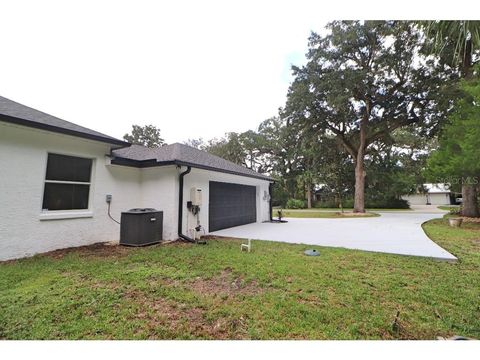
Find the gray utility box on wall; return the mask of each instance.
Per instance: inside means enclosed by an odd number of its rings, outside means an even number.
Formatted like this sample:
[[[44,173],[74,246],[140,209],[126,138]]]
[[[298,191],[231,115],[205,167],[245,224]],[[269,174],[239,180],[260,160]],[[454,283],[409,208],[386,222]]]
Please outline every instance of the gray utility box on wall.
[[[143,246],[158,243],[162,240],[163,234],[163,212],[150,208],[141,209],[137,208],[126,212],[122,212],[121,216],[120,245],[137,246]]]

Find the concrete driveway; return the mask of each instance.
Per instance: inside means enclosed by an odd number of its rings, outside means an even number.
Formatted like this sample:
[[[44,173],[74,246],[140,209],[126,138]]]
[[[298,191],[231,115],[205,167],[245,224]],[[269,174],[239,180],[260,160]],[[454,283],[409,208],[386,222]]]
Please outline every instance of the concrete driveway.
[[[430,213],[422,211],[410,211],[408,212],[382,212],[380,217],[364,218],[329,219],[325,218],[289,218],[287,223],[255,223],[213,232],[212,235],[240,238],[244,238],[335,247],[405,255],[428,257],[443,260],[454,261],[458,259],[428,238],[421,227],[422,223],[431,219],[441,217],[442,213]]]

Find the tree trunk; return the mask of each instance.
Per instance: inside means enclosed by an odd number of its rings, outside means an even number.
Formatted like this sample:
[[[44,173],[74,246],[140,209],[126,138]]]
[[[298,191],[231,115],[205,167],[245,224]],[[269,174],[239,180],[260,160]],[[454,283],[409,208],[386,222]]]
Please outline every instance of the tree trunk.
[[[367,146],[366,139],[366,129],[370,112],[370,103],[366,100],[366,113],[362,120],[361,120],[359,132],[359,145],[355,161],[355,184],[354,211],[356,213],[365,213],[365,170],[364,166],[365,150]]]
[[[479,217],[480,215],[478,207],[477,196],[477,186],[472,184],[468,184],[464,183],[462,186],[462,215],[468,217]],[[468,80],[472,78],[473,74],[472,59],[472,40],[468,39],[465,44],[462,62],[462,70],[464,79]]]
[[[307,204],[307,208],[310,209],[312,208],[312,194],[311,187],[308,183],[306,188]]]
[[[353,212],[358,213],[365,213],[365,179],[364,160],[363,156],[358,155],[357,157],[355,169],[355,185],[354,208]]]
[[[473,75],[472,56],[472,40],[470,39],[465,42],[465,46],[464,51],[462,62],[462,70],[464,79],[471,79]]]
[[[477,195],[477,190],[476,185],[468,184],[462,184],[462,201],[463,199],[462,208],[462,215],[468,217],[479,217],[480,215],[478,206]]]
[[[343,206],[343,202],[341,194],[339,192],[338,196],[339,202],[338,200],[339,207],[341,211],[342,214],[344,211]]]

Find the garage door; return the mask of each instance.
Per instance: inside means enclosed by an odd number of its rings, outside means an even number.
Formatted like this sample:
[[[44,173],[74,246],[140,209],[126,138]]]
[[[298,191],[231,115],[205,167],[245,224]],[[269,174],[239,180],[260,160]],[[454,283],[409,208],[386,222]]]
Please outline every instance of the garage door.
[[[210,232],[240,225],[256,222],[256,188],[252,186],[243,185],[231,183],[215,182],[209,182],[209,230]]]

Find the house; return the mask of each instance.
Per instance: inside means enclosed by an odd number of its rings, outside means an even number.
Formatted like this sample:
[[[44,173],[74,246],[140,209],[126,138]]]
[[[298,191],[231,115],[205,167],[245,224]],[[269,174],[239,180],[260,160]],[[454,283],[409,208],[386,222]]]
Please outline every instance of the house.
[[[270,191],[273,180],[269,177],[194,148],[179,143],[152,149],[138,146],[52,116],[0,96],[0,260],[19,258],[57,249],[119,240],[119,226],[114,220],[120,220],[121,213],[132,208],[154,208],[163,212],[163,240],[192,239],[193,230],[199,223],[206,233],[247,223],[269,221],[271,216]],[[192,189],[201,194],[202,204],[193,211],[190,200]]]
[[[449,205],[454,203],[453,194],[449,189],[448,185],[444,184],[434,184],[428,183],[423,185],[425,192],[417,192],[416,194],[404,195],[401,198],[408,201],[410,205]]]

